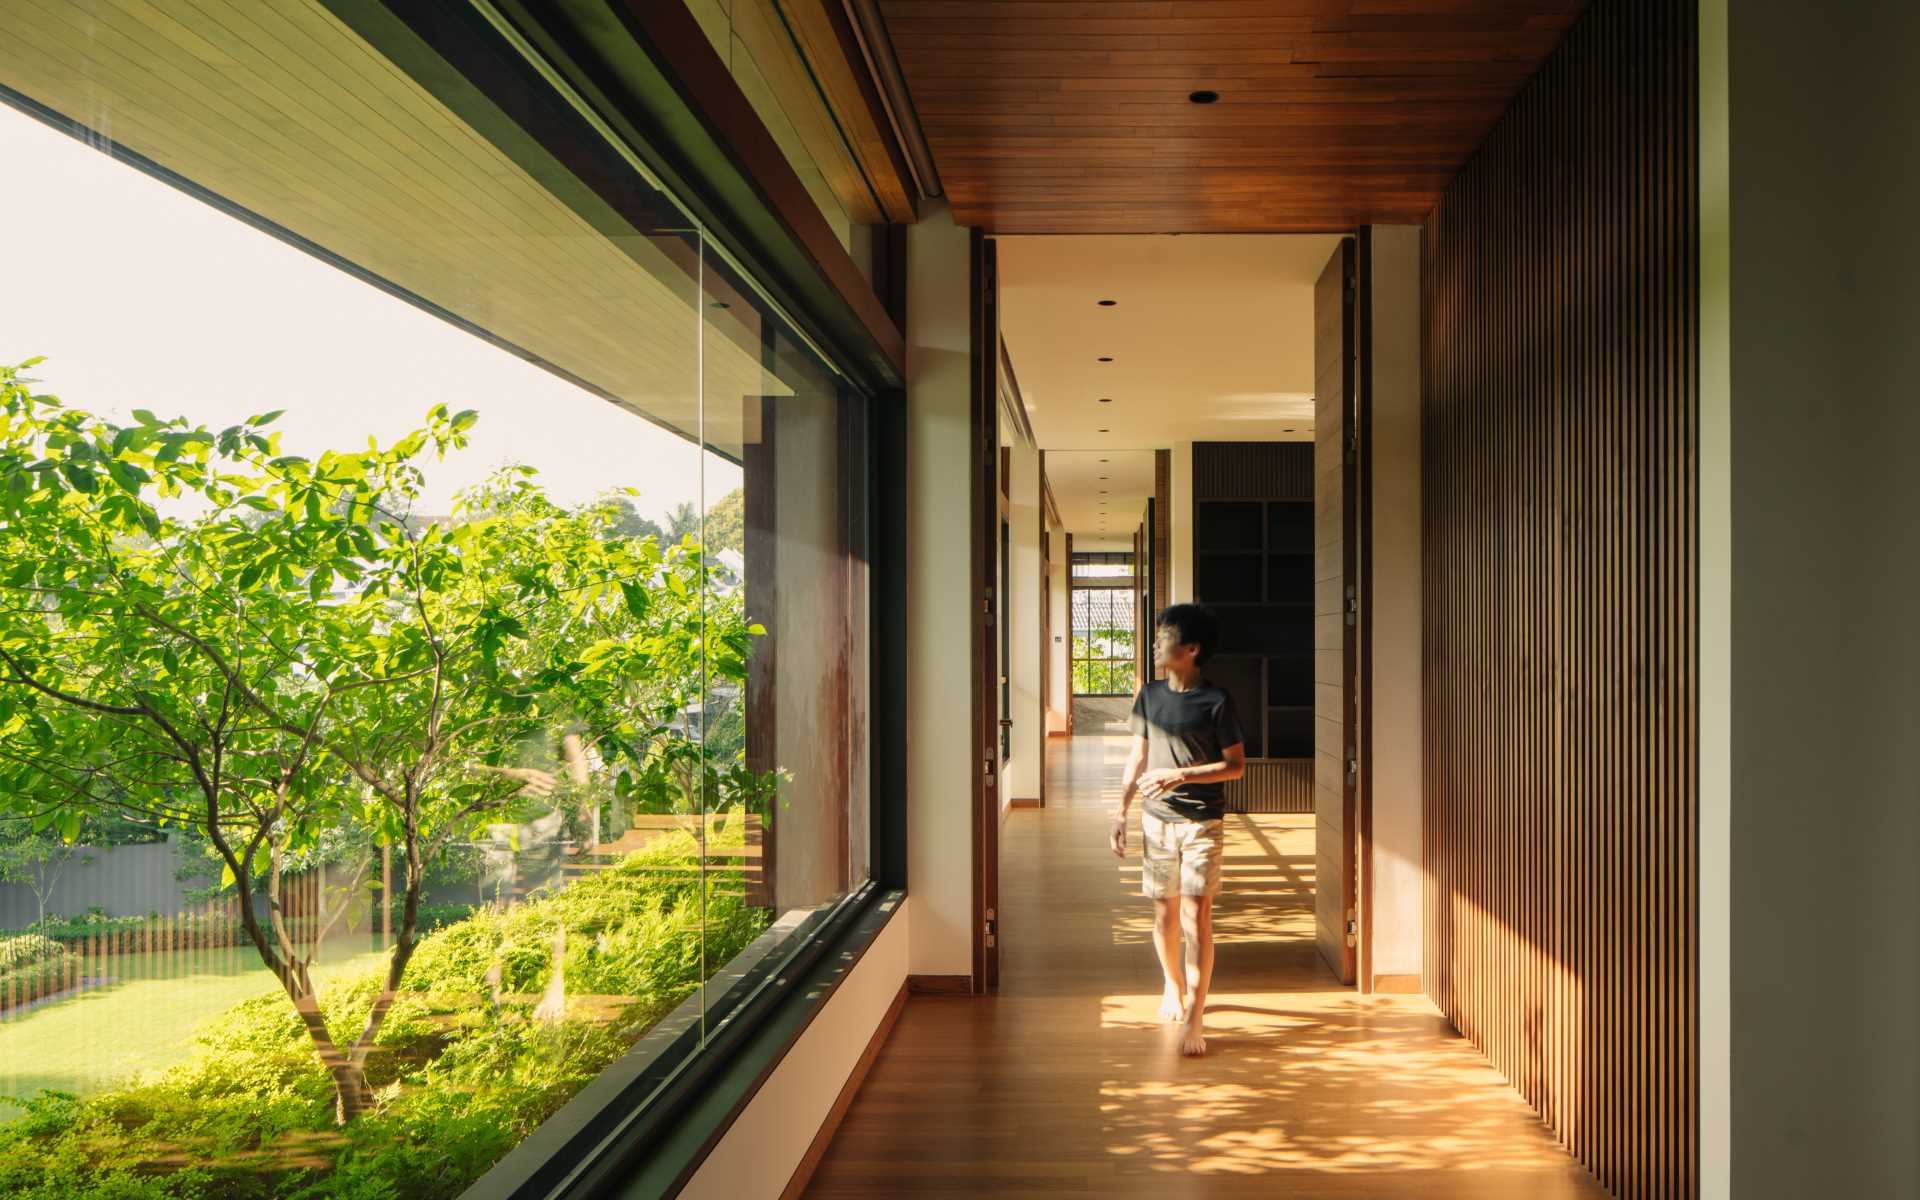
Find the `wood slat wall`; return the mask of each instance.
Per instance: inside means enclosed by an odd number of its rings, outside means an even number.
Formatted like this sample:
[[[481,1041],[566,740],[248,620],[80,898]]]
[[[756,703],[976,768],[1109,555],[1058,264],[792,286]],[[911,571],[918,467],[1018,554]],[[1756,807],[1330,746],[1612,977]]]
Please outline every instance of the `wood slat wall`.
[[[1242,813],[1309,814],[1314,813],[1314,763],[1309,760],[1264,760],[1248,762],[1243,778],[1225,784],[1226,807],[1229,811]]]
[[[1538,1109],[1553,1131],[1614,1195],[1633,1198],[1698,1195],[1697,688],[1697,333],[1696,28],[1694,7],[1655,0],[1599,0],[1575,27],[1447,192],[1426,227],[1427,353],[1423,448],[1428,989],[1441,1008]]]
[[[1195,442],[1192,451],[1193,500],[1198,501],[1223,500],[1314,500],[1313,456],[1285,448],[1299,443],[1261,442]]]

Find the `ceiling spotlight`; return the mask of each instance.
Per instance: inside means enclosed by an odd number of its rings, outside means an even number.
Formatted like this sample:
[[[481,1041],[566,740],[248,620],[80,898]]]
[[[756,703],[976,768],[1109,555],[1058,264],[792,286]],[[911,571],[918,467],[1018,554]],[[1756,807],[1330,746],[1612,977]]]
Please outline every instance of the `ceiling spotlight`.
[[[1110,429],[1102,428],[1098,430],[1099,433],[1104,434],[1110,433]]]
[[[1098,402],[1103,403],[1113,403],[1112,398],[1108,397],[1099,398]]]
[[[1210,90],[1197,90],[1190,93],[1188,98],[1192,103],[1204,105],[1218,102],[1219,96],[1217,92]]]
[[[1110,363],[1114,361],[1113,356],[1101,356],[1096,360],[1101,363]]]
[[[1117,301],[1110,299],[1102,299],[1097,302],[1099,306],[1106,307],[1117,306]]]

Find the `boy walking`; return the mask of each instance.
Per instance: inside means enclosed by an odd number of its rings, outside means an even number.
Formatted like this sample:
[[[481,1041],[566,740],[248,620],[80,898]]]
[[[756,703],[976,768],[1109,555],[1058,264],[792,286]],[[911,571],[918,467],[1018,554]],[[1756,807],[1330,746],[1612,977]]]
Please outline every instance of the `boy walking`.
[[[1200,671],[1217,642],[1217,624],[1206,608],[1182,603],[1162,611],[1155,623],[1152,657],[1167,679],[1147,682],[1136,697],[1130,721],[1133,740],[1109,837],[1114,854],[1125,858],[1128,808],[1136,792],[1142,796],[1141,824],[1144,844],[1142,891],[1155,905],[1154,942],[1165,981],[1160,1017],[1183,1024],[1181,1054],[1205,1054],[1203,1015],[1214,959],[1211,908],[1220,887],[1225,782],[1242,777],[1245,762],[1243,737],[1230,695],[1206,680]]]

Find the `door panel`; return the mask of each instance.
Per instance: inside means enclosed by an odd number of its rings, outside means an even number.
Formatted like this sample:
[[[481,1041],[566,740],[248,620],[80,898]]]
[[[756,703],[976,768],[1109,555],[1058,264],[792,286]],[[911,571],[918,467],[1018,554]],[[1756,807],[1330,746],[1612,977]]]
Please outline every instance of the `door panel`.
[[[974,992],[996,990],[999,980],[999,903],[998,899],[1001,754],[1001,669],[1000,624],[1003,599],[1000,578],[1001,507],[999,414],[997,269],[994,243],[976,228],[972,233],[972,397],[970,431],[974,473],[971,570],[972,594],[979,599],[973,638],[972,700],[975,717],[974,742],[980,769],[974,776]]]
[[[1355,982],[1357,929],[1355,826],[1357,753],[1353,681],[1357,667],[1355,514],[1357,505],[1356,455],[1348,451],[1354,443],[1356,246],[1353,238],[1344,239],[1317,281],[1315,293],[1315,619],[1314,623],[1315,689],[1316,939],[1322,956],[1344,984]]]

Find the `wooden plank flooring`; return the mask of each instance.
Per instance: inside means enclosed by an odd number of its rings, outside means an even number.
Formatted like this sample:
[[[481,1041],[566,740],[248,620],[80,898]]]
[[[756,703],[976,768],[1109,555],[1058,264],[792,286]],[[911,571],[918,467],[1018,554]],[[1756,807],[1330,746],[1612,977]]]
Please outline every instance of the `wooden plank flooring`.
[[[1049,742],[1049,808],[1011,812],[1003,836],[1002,988],[988,999],[913,996],[805,1194],[816,1197],[1151,1195],[1159,1197],[1505,1197],[1545,1200],[1606,1194],[1556,1144],[1529,1108],[1421,996],[1359,996],[1335,982],[1314,951],[1311,816],[1230,816],[1225,893],[1217,906],[1218,963],[1208,1010],[1210,1055],[1197,1061],[1178,1058],[1173,1031],[1153,1021],[1160,984],[1149,939],[1149,907],[1138,895],[1138,834],[1125,864],[1104,847],[1105,813],[1125,754],[1123,738],[1094,736]]]

